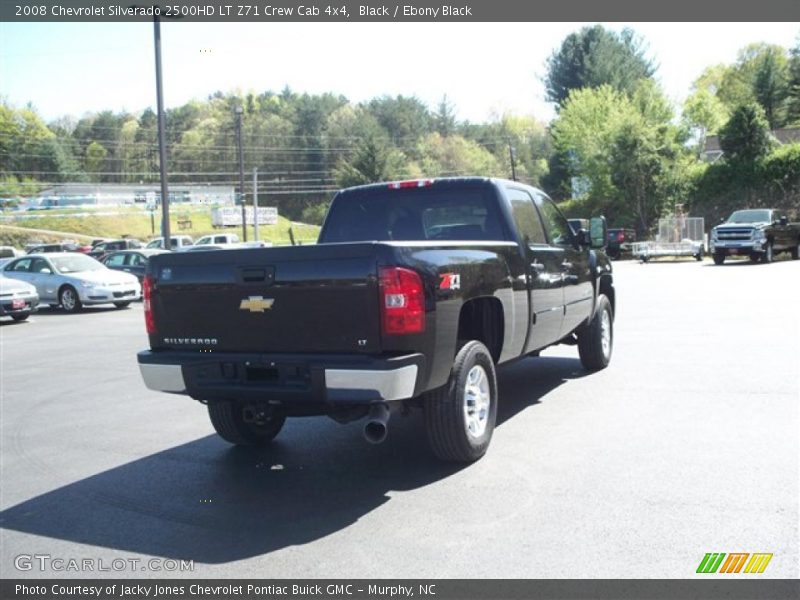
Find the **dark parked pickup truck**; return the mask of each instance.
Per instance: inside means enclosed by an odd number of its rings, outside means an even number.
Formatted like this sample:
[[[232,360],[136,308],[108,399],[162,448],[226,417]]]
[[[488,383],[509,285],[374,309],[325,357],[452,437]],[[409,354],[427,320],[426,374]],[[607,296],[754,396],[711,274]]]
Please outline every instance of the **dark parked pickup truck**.
[[[748,256],[752,262],[772,262],[776,253],[789,252],[793,259],[798,259],[800,252],[800,223],[789,223],[787,216],[780,216],[779,211],[771,209],[747,209],[733,212],[728,220],[712,229],[710,235],[710,248],[715,264],[719,265],[723,264],[727,256]]]
[[[150,389],[185,394],[207,404],[211,421],[220,436],[237,445],[263,445],[276,436],[288,416],[327,415],[343,423],[367,416],[363,435],[374,443],[385,439],[389,415],[395,407],[422,407],[430,441],[435,454],[446,460],[471,461],[484,455],[494,430],[498,401],[495,365],[529,355],[556,343],[577,344],[582,364],[589,370],[603,369],[611,359],[615,294],[609,260],[591,246],[602,247],[607,234],[604,218],[592,219],[592,231],[573,231],[554,203],[539,190],[515,182],[480,178],[459,178],[378,184],[342,190],[335,196],[316,245],[200,253],[169,253],[151,257],[144,282],[144,312],[151,349],[137,355],[142,375]]]

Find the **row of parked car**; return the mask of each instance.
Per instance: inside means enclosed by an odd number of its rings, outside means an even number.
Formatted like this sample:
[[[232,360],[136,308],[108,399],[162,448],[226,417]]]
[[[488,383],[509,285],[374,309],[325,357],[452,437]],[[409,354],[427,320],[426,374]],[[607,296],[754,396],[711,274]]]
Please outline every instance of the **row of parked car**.
[[[141,286],[150,256],[166,252],[163,238],[156,238],[145,245],[138,240],[125,238],[117,240],[95,240],[92,246],[82,247],[72,243],[42,244],[29,247],[26,254],[18,256],[18,251],[11,249],[0,260],[0,316],[6,316],[18,321],[23,321],[36,311],[40,303],[62,308],[65,312],[78,312],[86,305],[111,304],[122,309],[141,297]],[[193,241],[188,235],[171,236],[172,248],[178,251],[195,251],[242,247],[236,234],[212,234]],[[247,247],[266,246],[266,242],[247,243]]]

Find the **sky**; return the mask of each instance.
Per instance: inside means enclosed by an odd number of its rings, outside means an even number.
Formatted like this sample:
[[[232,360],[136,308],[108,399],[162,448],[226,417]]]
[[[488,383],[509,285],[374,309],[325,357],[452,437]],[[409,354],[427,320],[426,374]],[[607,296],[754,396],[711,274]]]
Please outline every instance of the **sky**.
[[[164,22],[162,26],[162,52],[165,104],[168,108],[206,97],[215,91],[278,92],[288,85],[295,92],[342,94],[354,103],[385,95],[414,95],[434,109],[446,94],[459,119],[482,122],[507,112],[548,121],[554,117],[554,106],[546,101],[543,80],[546,60],[566,36],[585,23],[235,23],[231,24]],[[0,23],[0,96],[17,107],[31,103],[46,120],[104,110],[139,112],[156,104],[153,28],[151,23]],[[614,31],[629,26],[643,37],[650,56],[658,66],[656,77],[676,107],[685,99],[695,78],[709,65],[735,62],[738,50],[749,43],[764,42],[793,47],[800,31],[800,23],[604,23]]]

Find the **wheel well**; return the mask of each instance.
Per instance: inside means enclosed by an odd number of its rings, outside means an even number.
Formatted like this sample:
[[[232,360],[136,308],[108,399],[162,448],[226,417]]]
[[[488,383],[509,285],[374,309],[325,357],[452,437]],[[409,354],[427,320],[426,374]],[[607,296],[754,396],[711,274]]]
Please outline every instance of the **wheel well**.
[[[63,283],[59,288],[57,294],[57,298],[60,300],[61,295],[64,289],[69,288],[76,289],[72,285],[68,283]]]
[[[612,310],[612,314],[616,315],[615,302],[615,291],[610,277],[606,275],[601,277],[600,282],[599,289],[599,293],[604,294],[608,298],[611,305]]]
[[[502,350],[504,333],[504,317],[502,304],[499,299],[485,297],[469,300],[462,306],[459,318],[456,352],[466,341],[475,340],[482,342],[488,349],[494,361],[498,361]]]

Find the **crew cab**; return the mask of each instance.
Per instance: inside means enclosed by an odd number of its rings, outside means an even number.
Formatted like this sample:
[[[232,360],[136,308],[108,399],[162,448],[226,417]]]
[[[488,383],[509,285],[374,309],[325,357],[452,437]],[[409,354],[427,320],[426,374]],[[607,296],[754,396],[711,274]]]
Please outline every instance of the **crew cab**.
[[[187,395],[206,404],[213,427],[225,440],[238,445],[264,445],[276,436],[288,416],[327,415],[342,423],[367,417],[363,435],[374,444],[385,439],[390,415],[395,409],[422,408],[432,449],[441,459],[466,462],[478,459],[488,450],[499,404],[495,365],[532,355],[556,343],[576,344],[583,366],[591,371],[607,367],[612,355],[615,296],[610,260],[600,251],[607,234],[604,218],[592,218],[591,231],[574,231],[554,203],[540,190],[516,182],[475,177],[409,181],[362,186],[339,191],[333,200],[316,245],[200,253],[168,253],[150,258],[144,282],[144,313],[150,348],[137,354],[142,377],[149,389]]]
[[[725,222],[711,229],[709,246],[715,264],[722,265],[728,256],[748,256],[752,262],[772,262],[776,253],[789,252],[794,260],[800,256],[800,223],[789,223],[787,216],[781,216],[778,210],[770,209],[747,209],[735,211]]]

